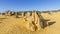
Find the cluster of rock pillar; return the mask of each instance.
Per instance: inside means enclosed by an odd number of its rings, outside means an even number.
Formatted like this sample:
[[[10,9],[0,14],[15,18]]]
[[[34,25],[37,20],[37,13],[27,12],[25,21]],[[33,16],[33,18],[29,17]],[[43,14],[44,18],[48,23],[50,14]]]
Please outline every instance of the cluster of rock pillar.
[[[2,14],[5,14],[7,16],[16,16],[16,18],[19,18],[19,16],[25,17],[25,19],[24,19],[26,23],[26,25],[25,25],[27,29],[31,30],[32,31],[36,31],[41,29],[41,25],[44,25],[40,23],[42,22],[41,21],[40,18],[37,13],[36,11],[26,12],[17,12],[7,11],[8,12]],[[20,16],[20,14],[21,14],[21,15]]]

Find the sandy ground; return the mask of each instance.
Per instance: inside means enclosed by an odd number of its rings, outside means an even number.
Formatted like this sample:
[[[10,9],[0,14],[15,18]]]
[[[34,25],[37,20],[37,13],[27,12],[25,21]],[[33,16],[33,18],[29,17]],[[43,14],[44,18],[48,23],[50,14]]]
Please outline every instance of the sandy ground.
[[[49,19],[52,21],[53,21],[57,22],[52,25],[48,26],[43,29],[41,29],[37,31],[31,31],[26,29],[25,26],[26,24],[24,18],[15,18],[14,16],[10,16],[0,15],[0,34],[60,34],[60,12],[51,12],[51,14],[45,13],[40,14],[44,17],[42,18]]]

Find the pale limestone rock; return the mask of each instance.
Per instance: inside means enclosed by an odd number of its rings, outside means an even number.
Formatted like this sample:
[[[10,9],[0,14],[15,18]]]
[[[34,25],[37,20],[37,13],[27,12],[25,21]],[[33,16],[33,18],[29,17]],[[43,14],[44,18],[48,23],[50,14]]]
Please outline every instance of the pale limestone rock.
[[[32,31],[40,30],[41,29],[40,25],[40,21],[39,18],[35,12],[31,17],[29,11],[26,15],[26,21],[27,19],[26,23],[28,23],[26,25],[27,29],[31,30]]]
[[[5,15],[10,16],[15,15],[15,12],[9,11],[8,10],[5,14]]]

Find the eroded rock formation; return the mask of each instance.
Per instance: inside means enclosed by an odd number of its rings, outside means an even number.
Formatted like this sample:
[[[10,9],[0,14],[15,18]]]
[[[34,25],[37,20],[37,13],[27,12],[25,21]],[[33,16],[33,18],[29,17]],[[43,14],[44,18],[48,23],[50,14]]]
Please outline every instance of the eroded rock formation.
[[[5,16],[15,16],[16,18],[23,18],[25,21],[22,23],[22,25],[24,24],[25,25],[24,27],[26,27],[28,30],[31,30],[31,31],[37,31],[37,30],[43,29],[49,25],[51,25],[51,23],[53,23],[53,22],[50,22],[48,23],[48,21],[50,21],[50,20],[46,19],[43,18],[43,16],[41,15],[41,12],[37,12],[37,11],[31,11],[31,12],[13,12],[13,11],[7,11],[5,13],[1,13],[2,15],[5,15]],[[7,18],[7,17],[6,18]],[[25,23],[25,24],[24,23]],[[23,27],[23,26],[22,26]]]

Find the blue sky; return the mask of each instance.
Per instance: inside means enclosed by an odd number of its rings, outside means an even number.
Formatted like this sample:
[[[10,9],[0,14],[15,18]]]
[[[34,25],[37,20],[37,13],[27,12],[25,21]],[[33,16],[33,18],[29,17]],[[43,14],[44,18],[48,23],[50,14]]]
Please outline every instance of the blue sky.
[[[40,10],[38,11],[42,10],[40,11],[49,10],[56,10],[60,9],[60,0],[0,0],[0,12],[3,12],[7,10],[19,11],[32,10]]]

